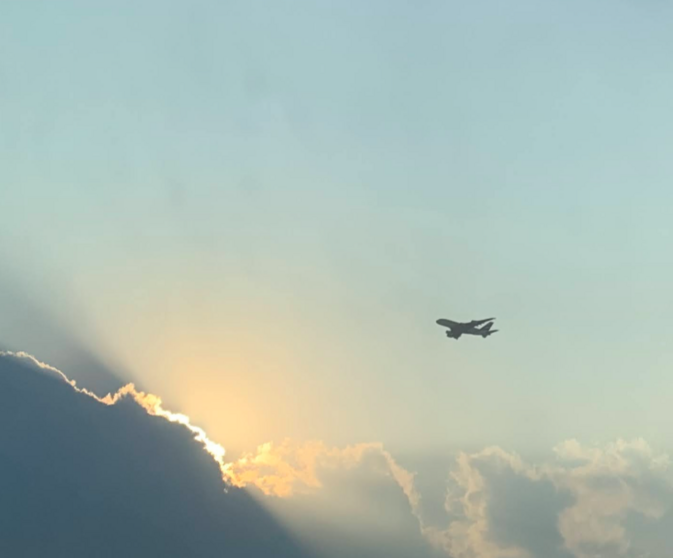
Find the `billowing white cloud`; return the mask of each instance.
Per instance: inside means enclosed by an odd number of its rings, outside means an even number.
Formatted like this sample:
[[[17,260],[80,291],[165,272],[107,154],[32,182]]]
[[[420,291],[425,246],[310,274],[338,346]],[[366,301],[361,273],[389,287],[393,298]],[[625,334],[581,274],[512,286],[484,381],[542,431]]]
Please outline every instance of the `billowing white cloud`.
[[[626,524],[631,513],[652,521],[661,520],[673,506],[673,482],[668,456],[656,453],[644,440],[618,441],[602,446],[585,446],[574,440],[567,441],[554,448],[549,460],[538,464],[528,463],[516,454],[497,447],[490,447],[472,454],[459,453],[449,473],[447,486],[436,488],[445,491],[445,526],[430,525],[424,521],[423,502],[414,482],[415,475],[403,467],[379,444],[361,444],[341,449],[328,446],[321,442],[299,444],[287,440],[279,445],[267,444],[225,468],[232,483],[239,486],[254,485],[268,495],[285,497],[315,491],[323,486],[321,475],[336,468],[347,470],[359,467],[367,456],[380,456],[379,472],[398,484],[408,500],[410,511],[416,518],[421,532],[429,543],[452,558],[597,558],[659,556],[647,553],[647,543],[634,546],[632,540],[637,533]],[[673,535],[669,545],[673,552]]]
[[[578,558],[589,558],[611,552],[618,556],[638,555],[638,550],[631,552],[631,535],[624,524],[627,516],[633,512],[654,520],[660,519],[673,504],[673,487],[668,456],[656,454],[643,439],[629,441],[619,440],[604,447],[584,447],[574,439],[558,445],[555,450],[560,463],[545,468],[544,473],[560,491],[567,491],[574,497],[574,504],[563,511],[559,518],[559,530],[563,537],[567,548]]]
[[[530,553],[524,549],[513,545],[499,544],[490,534],[489,502],[491,497],[488,484],[488,479],[480,470],[477,464],[481,461],[491,461],[499,468],[509,468],[518,474],[530,475],[525,466],[516,455],[509,454],[498,448],[488,448],[472,456],[461,452],[456,460],[456,467],[450,473],[450,483],[444,507],[452,519],[445,530],[423,527],[424,532],[434,544],[445,550],[448,554],[457,558],[530,558]]]
[[[626,526],[629,514],[638,514],[651,521],[661,520],[673,505],[673,482],[668,456],[655,453],[644,440],[619,440],[602,447],[583,446],[574,439],[558,445],[554,450],[556,459],[537,465],[525,463],[518,455],[496,448],[489,448],[474,454],[460,454],[452,471],[445,505],[449,522],[445,530],[425,529],[426,534],[454,558],[544,558],[548,556],[572,556],[579,558],[641,557],[647,555],[647,549],[631,545],[635,534]],[[559,548],[550,536],[543,556],[534,541],[539,524],[534,517],[537,513],[552,520],[562,543]],[[539,500],[533,509],[522,509],[517,500],[526,501],[534,491],[542,489],[546,485],[553,485],[555,499],[548,502],[546,510]],[[530,524],[530,532],[519,535],[515,545],[511,527],[516,521]],[[516,487],[518,492],[506,489],[507,485]],[[669,545],[673,552],[673,535]]]

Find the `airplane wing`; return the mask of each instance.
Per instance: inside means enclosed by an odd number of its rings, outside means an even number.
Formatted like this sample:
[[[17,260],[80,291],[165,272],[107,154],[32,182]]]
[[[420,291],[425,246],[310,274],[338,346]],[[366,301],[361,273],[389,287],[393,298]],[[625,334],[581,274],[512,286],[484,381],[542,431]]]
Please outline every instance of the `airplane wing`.
[[[489,319],[478,320],[474,320],[470,322],[470,325],[473,326],[479,326],[488,322],[491,322],[496,319],[494,318],[487,318]]]
[[[439,319],[435,322],[439,325],[452,329],[457,329],[466,324],[463,324],[446,319]]]

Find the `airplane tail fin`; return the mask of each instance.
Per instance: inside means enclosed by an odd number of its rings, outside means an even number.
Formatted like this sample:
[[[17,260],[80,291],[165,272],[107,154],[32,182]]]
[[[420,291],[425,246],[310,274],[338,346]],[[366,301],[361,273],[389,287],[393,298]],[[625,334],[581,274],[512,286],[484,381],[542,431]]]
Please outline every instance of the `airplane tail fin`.
[[[492,321],[484,326],[479,330],[481,333],[482,337],[486,338],[487,337],[492,334],[500,330],[493,330],[490,328],[494,325]]]

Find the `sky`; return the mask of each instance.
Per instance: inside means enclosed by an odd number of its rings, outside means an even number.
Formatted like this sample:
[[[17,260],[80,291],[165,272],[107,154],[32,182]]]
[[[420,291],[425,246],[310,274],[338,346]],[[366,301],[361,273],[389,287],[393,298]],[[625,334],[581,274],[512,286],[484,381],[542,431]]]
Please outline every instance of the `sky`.
[[[449,463],[461,452],[475,456],[493,445],[537,464],[571,441],[609,453],[618,440],[642,440],[655,456],[671,450],[668,434],[671,352],[668,332],[673,274],[670,216],[673,170],[668,147],[673,139],[671,3],[660,1],[428,1],[158,2],[23,2],[8,0],[0,8],[0,349],[27,352],[102,396],[130,382],[162,398],[171,409],[189,416],[235,459],[266,443],[322,441],[329,448],[379,442],[404,466],[445,482]],[[495,316],[499,333],[488,338],[446,339],[434,322],[439,317],[462,320]],[[443,508],[444,484],[432,498]]]

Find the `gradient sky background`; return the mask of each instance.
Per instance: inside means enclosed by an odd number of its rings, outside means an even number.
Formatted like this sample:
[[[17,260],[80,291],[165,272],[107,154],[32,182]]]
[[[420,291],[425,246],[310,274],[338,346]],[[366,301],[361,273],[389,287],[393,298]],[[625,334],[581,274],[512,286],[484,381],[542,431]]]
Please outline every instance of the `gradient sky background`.
[[[673,5],[667,2],[597,1],[346,2],[298,1],[95,2],[64,0],[57,2],[2,2],[0,21],[0,343],[67,369],[69,347],[81,346],[124,378],[163,396],[234,453],[269,440],[318,438],[336,444],[375,440],[403,453],[499,444],[524,453],[541,452],[571,436],[590,443],[640,435],[658,447],[668,442],[662,424],[670,420],[673,255],[671,249],[673,110]],[[470,319],[497,316],[498,335],[449,341],[433,321],[438,318]],[[95,368],[76,377],[81,386],[96,385]],[[76,341],[58,346],[47,331]]]

